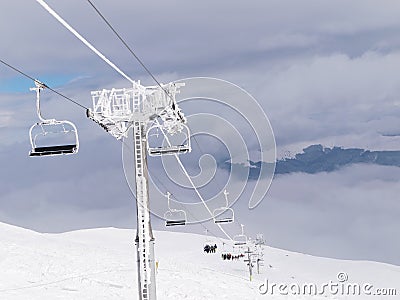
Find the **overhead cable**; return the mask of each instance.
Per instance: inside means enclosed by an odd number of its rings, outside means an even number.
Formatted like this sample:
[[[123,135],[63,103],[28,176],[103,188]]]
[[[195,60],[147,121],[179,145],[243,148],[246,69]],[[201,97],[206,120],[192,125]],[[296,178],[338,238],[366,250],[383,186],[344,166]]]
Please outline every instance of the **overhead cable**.
[[[47,5],[45,1],[41,0],[36,0],[39,4],[55,18],[65,27],[81,41],[91,50],[96,54],[122,76],[132,83],[134,83],[134,81],[105,56],[81,35],[62,18],[50,7]]]
[[[77,105],[86,110],[89,109],[78,102],[66,96],[50,87],[46,84],[38,80],[15,67],[8,63],[0,59],[0,62],[6,66],[22,75],[27,78],[30,79],[35,82],[39,82],[46,88],[60,96],[69,101]]]
[[[111,24],[100,11],[93,3],[92,1],[88,0],[87,1],[108,26],[123,44],[134,57],[145,70],[152,78],[157,84],[160,87],[168,94],[164,89],[161,84],[148,68],[146,66],[143,62],[135,53],[132,49],[127,43],[121,36],[114,28]]]

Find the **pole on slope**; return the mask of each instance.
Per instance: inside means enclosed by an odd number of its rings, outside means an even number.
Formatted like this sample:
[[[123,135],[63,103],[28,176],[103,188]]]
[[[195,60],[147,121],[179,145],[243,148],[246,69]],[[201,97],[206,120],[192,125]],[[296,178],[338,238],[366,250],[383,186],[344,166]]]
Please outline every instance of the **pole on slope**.
[[[244,252],[247,254],[247,259],[243,261],[247,262],[247,264],[249,268],[249,278],[251,282],[253,278],[253,266],[251,258],[252,251],[250,251],[250,247],[249,246],[247,251]]]

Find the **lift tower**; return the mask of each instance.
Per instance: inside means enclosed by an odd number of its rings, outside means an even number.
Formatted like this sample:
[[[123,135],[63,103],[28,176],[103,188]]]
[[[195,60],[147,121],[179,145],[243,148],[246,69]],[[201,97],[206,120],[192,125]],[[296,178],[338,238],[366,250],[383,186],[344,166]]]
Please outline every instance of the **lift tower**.
[[[154,245],[155,241],[152,231],[150,217],[147,159],[147,152],[151,155],[163,155],[184,153],[191,151],[189,140],[190,136],[184,115],[178,107],[175,96],[183,85],[174,83],[158,86],[143,86],[138,82],[134,82],[132,88],[126,89],[116,89],[96,91],[92,91],[93,109],[87,110],[87,116],[97,123],[113,136],[118,139],[126,138],[132,127],[134,146],[133,150],[135,169],[136,190],[137,230],[135,242],[137,251],[137,262],[139,297],[140,300],[156,300],[155,261]],[[163,137],[163,143],[153,146],[149,144],[149,131],[158,131]],[[168,136],[183,134],[188,137],[183,144],[175,145],[171,144]]]

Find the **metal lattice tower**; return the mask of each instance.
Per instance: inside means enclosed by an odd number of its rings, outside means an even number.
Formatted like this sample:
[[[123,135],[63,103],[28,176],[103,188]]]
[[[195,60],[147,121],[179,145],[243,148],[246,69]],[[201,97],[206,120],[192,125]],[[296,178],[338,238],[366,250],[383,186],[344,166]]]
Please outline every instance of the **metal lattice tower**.
[[[136,240],[139,296],[140,300],[156,300],[155,253],[154,249],[155,241],[151,227],[149,197],[147,159],[147,153],[158,155],[184,153],[190,151],[190,145],[169,146],[162,148],[150,148],[148,142],[148,131],[155,126],[159,126],[161,133],[173,135],[187,128],[184,124],[186,120],[176,104],[175,96],[182,85],[171,83],[161,87],[155,86],[145,87],[136,81],[131,89],[117,89],[96,91],[92,92],[93,110],[88,110],[87,115],[117,139],[125,138],[133,126],[134,155],[136,190],[137,226]]]
[[[136,183],[137,215],[137,232],[135,241],[137,249],[137,263],[139,280],[138,282],[141,299],[156,299],[155,263],[154,244],[154,239],[151,226],[149,210],[149,196],[148,187],[146,149],[147,144],[145,138],[144,122],[134,122],[133,134],[134,136],[134,153],[135,157]]]

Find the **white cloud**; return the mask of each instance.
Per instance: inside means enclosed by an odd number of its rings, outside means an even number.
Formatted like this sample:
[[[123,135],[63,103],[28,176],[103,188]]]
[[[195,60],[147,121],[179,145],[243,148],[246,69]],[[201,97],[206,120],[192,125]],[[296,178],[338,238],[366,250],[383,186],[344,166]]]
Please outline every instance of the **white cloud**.
[[[13,112],[9,111],[0,111],[0,128],[2,128],[10,126],[11,121],[13,116]]]
[[[378,139],[385,139],[381,134],[388,131],[395,131],[399,128],[400,122],[398,115],[399,109],[396,102],[400,95],[400,81],[396,71],[400,66],[400,53],[387,54],[367,53],[361,57],[351,58],[341,54],[329,56],[317,57],[309,60],[297,62],[287,69],[276,72],[275,76],[268,76],[257,96],[261,101],[271,119],[276,134],[282,145],[304,141],[340,140],[340,136],[359,135],[367,135],[374,136]],[[370,144],[364,143],[353,145],[363,147],[372,146],[381,142],[369,140]]]
[[[263,231],[270,245],[301,252],[324,256],[350,259],[383,261],[398,264],[400,263],[398,255],[400,248],[400,241],[396,238],[399,226],[400,203],[398,202],[400,169],[395,167],[388,167],[365,165],[354,166],[332,173],[321,173],[312,175],[300,174],[301,173],[276,177],[272,185],[269,196],[263,201],[259,207],[247,216],[241,210],[239,216],[248,220],[252,218],[258,222],[249,222],[252,232]]]

